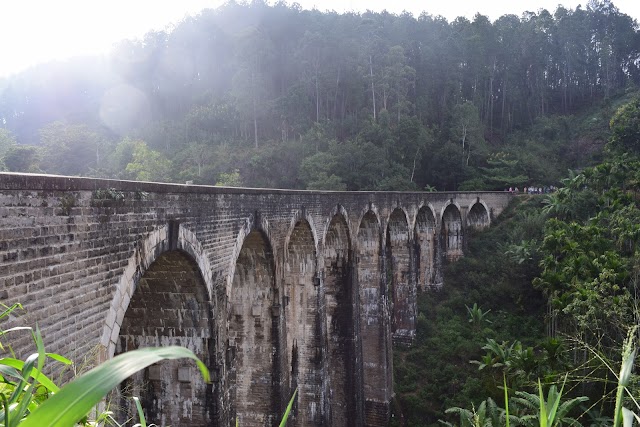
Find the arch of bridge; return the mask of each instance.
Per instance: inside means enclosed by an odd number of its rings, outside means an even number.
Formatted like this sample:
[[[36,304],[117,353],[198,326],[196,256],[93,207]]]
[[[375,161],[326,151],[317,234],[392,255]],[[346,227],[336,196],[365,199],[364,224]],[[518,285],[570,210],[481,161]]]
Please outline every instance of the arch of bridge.
[[[101,343],[103,354],[99,356],[103,360],[113,357],[121,326],[131,300],[140,280],[144,275],[149,267],[164,253],[171,250],[172,243],[170,239],[170,225],[166,225],[151,232],[144,238],[138,239],[135,243],[135,250],[132,256],[128,259],[126,267],[122,273],[116,286],[107,315],[104,321]],[[180,249],[190,255],[198,266],[206,287],[208,298],[212,300],[213,290],[211,268],[209,260],[206,256],[201,244],[193,232],[180,226],[178,233],[178,239],[173,249]]]

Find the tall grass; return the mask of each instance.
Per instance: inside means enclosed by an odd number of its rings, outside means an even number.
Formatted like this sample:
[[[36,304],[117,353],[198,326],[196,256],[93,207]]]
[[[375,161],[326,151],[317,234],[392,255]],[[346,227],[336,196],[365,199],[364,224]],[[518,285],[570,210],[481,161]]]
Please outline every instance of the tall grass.
[[[632,426],[635,419],[640,425],[640,405],[636,397],[628,389],[631,380],[632,372],[638,348],[634,344],[638,326],[633,326],[629,331],[623,347],[621,368],[618,377],[618,382],[616,394],[616,399],[614,417],[614,427],[619,427],[622,423],[625,427]],[[631,410],[623,406],[624,404],[625,396],[634,403],[638,413],[635,413]]]

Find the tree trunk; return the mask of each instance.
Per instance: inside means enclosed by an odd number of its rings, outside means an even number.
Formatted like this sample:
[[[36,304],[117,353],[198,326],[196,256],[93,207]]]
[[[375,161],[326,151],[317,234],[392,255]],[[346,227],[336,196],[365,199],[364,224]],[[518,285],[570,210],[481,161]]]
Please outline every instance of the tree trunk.
[[[253,98],[253,114],[254,130],[254,134],[255,148],[259,148],[258,141],[258,134],[257,113],[257,109],[255,95]]]
[[[416,169],[417,158],[420,150],[420,148],[418,148],[414,157],[413,164],[410,181],[411,182],[413,183],[415,171]]]
[[[316,101],[316,123],[320,122],[319,121],[319,105],[320,103],[319,98],[318,79],[318,71],[316,67],[315,79],[315,83]]]
[[[504,135],[505,131],[505,116],[506,96],[506,91],[507,87],[506,82],[506,74],[503,81],[502,99],[501,118],[501,126],[502,132]]]
[[[341,69],[339,66],[336,81],[336,85],[333,108],[332,119],[337,119],[337,113],[338,105],[337,107],[338,101],[338,96],[340,80],[340,73]]]
[[[376,111],[376,107],[375,90],[373,73],[372,66],[372,57],[370,54],[369,56],[370,73],[371,83],[372,94],[373,108],[373,113],[374,121],[378,120],[377,119]]]

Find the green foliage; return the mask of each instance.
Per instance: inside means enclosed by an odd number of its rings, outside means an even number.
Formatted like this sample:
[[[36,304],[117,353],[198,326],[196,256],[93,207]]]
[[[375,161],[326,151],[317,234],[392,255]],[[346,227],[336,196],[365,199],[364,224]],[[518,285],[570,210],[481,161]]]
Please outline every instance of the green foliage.
[[[40,168],[49,173],[76,175],[88,175],[91,169],[98,169],[102,162],[101,156],[102,140],[98,134],[85,125],[71,125],[61,121],[57,121],[40,128],[40,139],[43,146],[43,154]]]
[[[614,417],[614,427],[618,427],[624,420],[624,426],[633,425],[635,418],[640,424],[640,404],[637,399],[637,395],[634,396],[633,392],[630,388],[632,373],[638,348],[635,344],[637,340],[637,335],[638,325],[630,328],[622,350],[622,358],[616,394]],[[629,399],[635,406],[636,413],[624,406],[625,394],[627,394]]]
[[[608,146],[613,150],[620,152],[630,152],[636,154],[640,154],[640,97],[639,97],[620,107],[613,116],[610,121],[611,133],[611,139]]]
[[[502,190],[510,187],[514,188],[517,187],[522,188],[530,179],[525,173],[521,165],[522,161],[516,158],[508,152],[496,152],[489,155],[486,160],[487,166],[479,168],[483,176],[483,180],[487,182],[486,187],[497,190]]]
[[[555,217],[549,220],[546,227],[544,240],[540,248],[542,273],[533,283],[545,291],[555,308],[580,331],[589,331],[597,335],[605,334],[620,344],[625,334],[625,327],[633,322],[635,308],[634,301],[635,288],[634,275],[640,231],[638,224],[640,215],[634,194],[638,190],[640,163],[627,155],[615,157],[593,168],[587,169],[565,182],[567,186],[549,197],[544,211]]]
[[[544,198],[521,196],[502,216],[497,226],[473,238],[465,258],[445,268],[445,289],[425,302],[419,300],[417,347],[404,355],[396,366],[397,388],[405,417],[418,425],[428,425],[443,406],[459,418],[458,425],[497,425],[487,415],[497,396],[494,389],[500,375],[503,387],[511,390],[511,399],[505,398],[505,411],[509,407],[509,424],[528,426],[583,425],[590,416],[591,425],[609,425],[638,420],[638,379],[632,373],[637,351],[635,327],[627,336],[628,326],[637,324],[637,286],[640,273],[640,214],[638,202],[640,191],[640,159],[632,152],[622,153],[612,150],[610,157],[600,164],[569,176],[558,191]],[[548,297],[547,321],[549,338],[535,340],[524,325],[527,320],[517,307],[523,302],[532,303],[531,282]],[[456,306],[469,299],[480,301],[492,310],[494,324],[477,329],[473,335],[461,328],[462,319],[456,319]],[[563,138],[561,122],[540,121],[536,126],[541,138]],[[481,369],[475,374],[466,372],[463,386],[459,373],[464,370],[463,354]],[[478,307],[465,306],[473,325],[486,313]],[[624,348],[623,359],[618,374],[613,361],[620,348]],[[449,388],[442,391],[432,384],[446,380]],[[501,247],[507,259],[486,250]],[[422,368],[419,359],[430,360],[430,369]],[[554,384],[562,372],[565,379],[561,386]],[[576,385],[565,393],[567,378]],[[473,344],[485,351],[484,355],[474,352]],[[507,326],[516,319],[520,322],[516,329]],[[543,382],[550,385],[546,397],[543,391]],[[588,398],[593,402],[590,407],[581,406]],[[523,293],[517,297],[510,294],[516,289]],[[544,299],[540,299],[539,311],[543,311]],[[540,327],[539,318],[529,320]],[[512,305],[508,314],[501,308]],[[448,364],[438,364],[440,359],[448,360]],[[443,396],[436,404],[434,396]],[[537,392],[532,392],[537,378]]]
[[[541,238],[543,229],[536,215],[540,208],[540,198],[516,199],[489,229],[471,236],[470,245],[463,258],[445,267],[444,276],[445,287],[437,291],[428,291],[418,296],[417,338],[411,349],[394,349],[394,382],[399,404],[398,409],[409,426],[433,426],[440,419],[454,420],[445,416],[445,409],[453,407],[470,408],[473,403],[477,413],[481,403],[489,398],[495,402],[503,398],[497,387],[503,384],[503,367],[479,369],[469,360],[480,360],[488,351],[481,348],[491,339],[499,346],[505,341],[506,352],[513,345],[508,361],[509,383],[530,384],[540,375],[547,375],[553,357],[545,349],[544,329],[540,319],[544,317],[545,301],[541,294],[530,287],[530,282],[540,272],[535,262],[516,263],[509,260],[496,248],[505,247],[531,229],[535,231],[531,238]],[[482,301],[482,307],[472,305],[472,301]],[[459,425],[457,415],[453,425]],[[565,354],[560,350],[560,360]],[[522,218],[537,218],[528,221]]]
[[[3,161],[4,165],[9,172],[27,172],[34,173],[41,172],[38,165],[40,157],[40,152],[37,147],[33,146],[15,145],[11,145],[7,150],[4,156]]]
[[[563,401],[563,392],[566,381],[566,375],[561,388],[559,392],[555,384],[551,385],[545,399],[542,384],[538,380],[538,394],[521,391],[516,391],[513,400],[514,404],[519,405],[523,414],[520,418],[521,425],[534,427],[536,426],[545,427],[562,426],[566,425],[571,426],[578,426],[582,425],[576,419],[569,416],[570,412],[578,407],[582,402],[586,402],[589,398],[582,396],[568,399]]]
[[[139,423],[133,426],[135,427],[147,427],[146,419],[144,413],[143,409],[138,397],[134,396],[133,399],[135,403],[139,419],[140,419],[140,423]],[[148,427],[156,427],[156,424],[152,424]]]
[[[330,152],[319,152],[304,159],[301,164],[300,169],[300,175],[303,182],[306,182],[306,189],[313,190],[335,190],[342,191],[346,190],[346,185],[342,182],[341,178],[336,175],[337,169],[337,158]]]
[[[22,427],[41,426],[47,423],[63,426],[72,426],[79,421],[111,390],[124,380],[139,370],[160,361],[181,358],[190,358],[196,362],[205,381],[209,381],[209,374],[205,365],[189,350],[183,347],[171,346],[160,348],[143,348],[125,353],[105,362],[69,383],[58,392],[46,400],[34,410],[30,414],[21,425]]]
[[[107,188],[105,189],[98,189],[94,191],[92,196],[94,200],[105,200],[122,201],[126,198],[124,192],[117,190],[113,188]]]
[[[488,397],[486,400],[481,402],[477,410],[474,407],[471,411],[463,408],[455,407],[447,409],[444,413],[451,414],[455,414],[459,416],[459,422],[455,425],[459,427],[496,427],[504,425],[506,422],[506,411],[503,409],[498,407],[494,400]],[[448,422],[440,421],[444,425],[453,427],[454,425]]]
[[[429,181],[441,191],[446,190],[453,190],[457,188],[460,183],[464,181],[470,171],[462,162],[461,149],[459,145],[452,142],[447,142],[433,152],[428,161]]]
[[[0,427],[29,427],[51,425],[62,427],[80,425],[86,426],[97,424],[87,421],[86,414],[104,398],[107,393],[128,377],[139,370],[159,361],[181,358],[190,358],[196,362],[205,381],[209,381],[209,372],[205,365],[189,350],[183,347],[143,348],[120,355],[94,368],[59,389],[43,372],[47,358],[69,365],[72,362],[62,356],[45,352],[43,340],[38,328],[17,327],[6,330],[0,329],[0,339],[8,333],[19,331],[30,331],[38,352],[28,356],[24,361],[7,357],[0,358]],[[22,308],[18,303],[10,307],[1,304],[0,320],[8,316],[14,311]],[[142,426],[147,425],[139,403],[136,399]],[[109,417],[103,414],[100,419],[105,422]],[[0,343],[1,350],[6,347]]]
[[[6,166],[4,163],[4,159],[7,153],[16,143],[15,137],[11,133],[11,132],[3,128],[0,128],[0,171],[6,170]]]
[[[476,329],[480,329],[486,323],[493,323],[487,318],[490,310],[483,311],[475,302],[472,307],[465,305],[466,308],[469,315],[469,321]]]
[[[239,187],[243,186],[240,174],[238,170],[236,170],[230,173],[221,173],[216,184],[216,186]]]
[[[454,106],[452,117],[452,123],[451,134],[455,142],[461,144],[460,157],[462,165],[469,166],[470,159],[473,152],[478,150],[477,146],[483,144],[483,132],[478,109],[472,102],[468,101]]]
[[[62,215],[66,215],[66,216],[70,215],[71,211],[76,205],[77,202],[76,197],[74,194],[66,194],[60,198],[60,203]]]
[[[126,166],[125,171],[134,179],[140,181],[154,181],[159,182],[170,181],[171,163],[162,153],[149,149],[146,143],[142,141],[134,141],[131,161]]]

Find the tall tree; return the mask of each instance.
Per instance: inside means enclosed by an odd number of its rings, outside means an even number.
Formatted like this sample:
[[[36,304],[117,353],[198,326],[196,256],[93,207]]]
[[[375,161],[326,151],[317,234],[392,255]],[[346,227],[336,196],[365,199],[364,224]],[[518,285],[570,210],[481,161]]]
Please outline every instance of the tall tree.
[[[483,141],[483,131],[478,110],[471,101],[467,101],[454,107],[452,122],[451,133],[455,141],[461,144],[462,162],[463,166],[468,166],[472,151]]]

